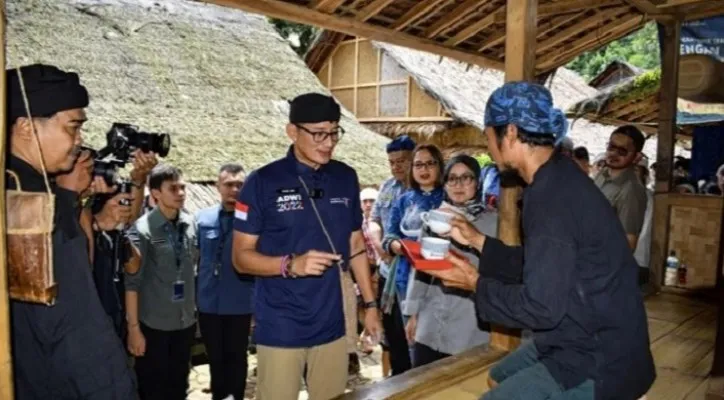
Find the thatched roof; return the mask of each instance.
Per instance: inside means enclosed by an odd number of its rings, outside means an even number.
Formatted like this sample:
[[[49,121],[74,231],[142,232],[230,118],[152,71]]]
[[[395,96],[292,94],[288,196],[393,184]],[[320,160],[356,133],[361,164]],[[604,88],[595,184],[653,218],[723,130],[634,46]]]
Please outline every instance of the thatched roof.
[[[484,112],[487,99],[493,91],[504,83],[504,73],[499,71],[470,66],[455,60],[397,46],[377,42],[373,43],[383,50],[411,75],[417,84],[431,96],[440,102],[445,109],[455,120],[477,128],[482,131],[484,127]],[[597,90],[587,85],[583,78],[571,70],[560,68],[547,80],[546,85],[551,91],[556,105],[564,109],[575,102],[597,94]],[[593,153],[604,151],[605,145],[613,127],[581,121],[575,121],[569,134],[576,144],[585,146]],[[479,146],[486,145],[481,136]]]
[[[624,61],[613,61],[606,66],[602,72],[597,75],[588,82],[589,86],[593,87],[600,90],[619,83],[624,80],[640,74],[644,72],[644,70],[629,63]]]
[[[8,0],[7,61],[11,67],[37,62],[49,63],[79,73],[91,96],[86,138],[93,146],[103,146],[105,133],[113,121],[133,123],[148,131],[172,133],[173,147],[167,161],[181,167],[190,181],[215,181],[218,165],[232,161],[240,162],[248,169],[253,169],[285,154],[289,142],[284,132],[288,107],[287,99],[308,91],[328,92],[264,17],[213,5],[179,0]],[[346,112],[342,124],[348,132],[339,145],[336,157],[356,168],[363,183],[378,183],[389,174],[383,148],[388,140],[362,127]]]
[[[650,134],[655,134],[658,129],[659,97],[661,78],[661,70],[657,68],[623,80],[619,83],[599,92],[595,95],[572,104],[568,110],[568,115],[572,117],[580,117],[593,121],[617,125],[634,124]],[[679,99],[677,119],[681,135],[690,135],[692,126],[724,122],[724,116],[721,105],[705,105]]]

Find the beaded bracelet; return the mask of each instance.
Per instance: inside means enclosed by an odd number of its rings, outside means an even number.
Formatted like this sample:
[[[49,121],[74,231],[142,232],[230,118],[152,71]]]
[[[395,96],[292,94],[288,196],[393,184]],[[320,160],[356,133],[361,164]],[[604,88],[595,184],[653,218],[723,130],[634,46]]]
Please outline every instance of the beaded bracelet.
[[[282,258],[281,270],[282,278],[289,278],[288,270],[289,268],[289,264],[292,260],[292,256],[288,255],[287,255],[283,257]]]
[[[289,262],[290,258],[290,256],[288,255],[284,255],[286,256],[283,256],[281,261],[280,270],[281,275],[283,278],[287,278],[287,266]]]

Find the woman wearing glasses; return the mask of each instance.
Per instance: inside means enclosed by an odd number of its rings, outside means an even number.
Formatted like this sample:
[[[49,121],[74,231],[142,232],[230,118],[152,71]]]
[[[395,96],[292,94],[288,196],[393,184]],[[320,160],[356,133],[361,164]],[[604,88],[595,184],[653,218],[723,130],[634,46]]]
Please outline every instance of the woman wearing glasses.
[[[414,344],[414,367],[418,367],[464,351],[489,341],[489,332],[487,326],[479,326],[471,293],[443,286],[441,282],[424,273],[414,271],[407,294],[405,313],[411,315],[406,327],[407,339]],[[464,216],[474,224],[478,230],[492,237],[496,237],[497,213],[488,211],[482,199],[482,191],[480,187],[481,168],[475,159],[465,154],[450,159],[443,173],[445,198],[441,208],[450,209]],[[455,250],[465,255],[475,266],[478,262],[478,254],[456,246]]]
[[[394,299],[396,298],[403,304],[407,290],[410,273],[410,264],[402,255],[401,239],[419,240],[422,234],[422,226],[421,213],[435,209],[441,205],[443,198],[443,191],[442,168],[445,162],[439,149],[433,145],[420,145],[413,152],[413,162],[408,175],[409,189],[398,198],[391,208],[389,217],[384,226],[385,235],[382,245],[384,250],[393,256],[398,256],[393,260],[390,270],[389,275],[382,293],[380,306],[382,310],[389,313]],[[402,351],[392,348],[394,344],[390,343],[391,351]],[[403,323],[407,322],[403,315]]]

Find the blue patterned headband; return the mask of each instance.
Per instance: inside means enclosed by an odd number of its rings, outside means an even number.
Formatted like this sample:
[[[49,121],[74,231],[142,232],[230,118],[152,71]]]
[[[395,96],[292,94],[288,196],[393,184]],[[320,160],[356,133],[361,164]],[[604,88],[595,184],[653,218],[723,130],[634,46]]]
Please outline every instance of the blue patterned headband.
[[[568,121],[560,109],[553,107],[552,97],[548,89],[540,85],[526,82],[508,82],[493,92],[487,102],[485,111],[484,122],[486,126],[502,126],[513,124],[532,134],[554,134],[557,144],[567,135]]]
[[[386,149],[387,153],[399,151],[411,151],[415,148],[416,144],[408,135],[403,135],[398,137],[386,145]]]

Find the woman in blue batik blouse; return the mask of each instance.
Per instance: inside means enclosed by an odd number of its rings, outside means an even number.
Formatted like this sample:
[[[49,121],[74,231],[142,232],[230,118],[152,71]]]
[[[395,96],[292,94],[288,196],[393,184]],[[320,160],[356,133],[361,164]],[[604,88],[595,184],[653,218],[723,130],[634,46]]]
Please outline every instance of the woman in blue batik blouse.
[[[384,227],[385,235],[382,245],[384,250],[394,256],[398,256],[391,267],[389,278],[383,291],[381,308],[384,312],[389,302],[396,297],[401,301],[405,299],[410,273],[410,263],[403,256],[400,239],[418,240],[422,234],[423,223],[420,217],[421,213],[435,209],[441,205],[443,198],[443,178],[442,170],[444,163],[442,153],[435,145],[420,145],[413,152],[413,161],[408,177],[410,188],[398,198],[391,208],[389,217]]]

